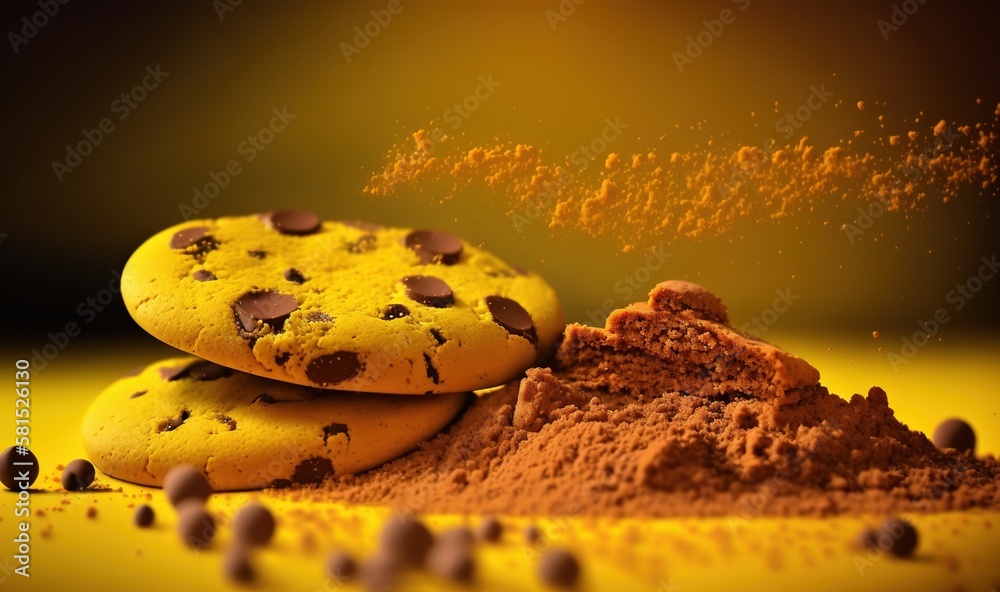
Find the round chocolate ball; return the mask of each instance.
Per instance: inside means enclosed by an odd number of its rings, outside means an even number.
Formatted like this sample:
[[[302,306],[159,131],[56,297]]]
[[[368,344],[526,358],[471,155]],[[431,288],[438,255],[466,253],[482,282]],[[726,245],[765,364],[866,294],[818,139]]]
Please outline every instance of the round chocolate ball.
[[[538,576],[545,584],[556,587],[572,587],[577,581],[580,574],[580,568],[579,563],[574,554],[564,549],[551,549],[543,554],[538,565]]]
[[[84,459],[75,459],[68,464],[62,473],[61,480],[62,487],[67,491],[78,491],[87,489],[94,481],[96,474],[93,464]]]
[[[137,507],[133,515],[133,521],[136,526],[142,528],[147,528],[153,524],[155,517],[154,511],[148,504],[143,504]]]
[[[251,561],[249,549],[245,546],[238,543],[229,548],[226,553],[223,562],[223,571],[225,575],[230,581],[243,583],[252,581],[255,576]]]
[[[178,506],[178,514],[177,531],[183,542],[190,547],[198,549],[207,548],[213,539],[216,531],[216,522],[199,500],[190,500]]]
[[[910,557],[917,547],[919,538],[916,528],[906,520],[894,518],[888,520],[882,524],[878,531],[877,541],[879,548],[898,557]]]
[[[462,542],[457,536],[442,540],[440,537],[431,548],[427,555],[426,566],[430,571],[446,579],[457,582],[467,582],[472,579],[474,572],[474,563],[471,546]]]
[[[269,542],[275,532],[275,518],[267,507],[257,502],[253,502],[241,508],[234,518],[232,525],[234,537],[249,545],[263,545]]]
[[[0,482],[11,491],[28,490],[36,480],[40,471],[38,459],[30,450],[22,446],[12,446],[0,453]]]
[[[528,524],[523,531],[523,536],[525,543],[532,546],[538,544],[542,538],[542,532],[541,528],[534,524]]]
[[[326,575],[333,580],[342,582],[350,580],[356,574],[358,566],[354,559],[346,552],[338,550],[331,554],[326,563]]]
[[[163,483],[163,489],[172,505],[176,507],[185,500],[194,499],[204,503],[212,493],[212,489],[206,477],[197,469],[190,465],[176,465],[167,471]]]
[[[934,433],[933,438],[934,444],[940,449],[945,449],[949,448],[954,449],[961,453],[974,452],[976,441],[975,433],[972,427],[966,422],[957,418],[950,418],[939,424]]]
[[[479,524],[476,530],[476,536],[480,541],[493,543],[499,541],[503,530],[502,524],[495,518],[491,517],[487,517]]]
[[[381,551],[390,560],[398,559],[401,564],[410,567],[422,567],[428,551],[433,543],[433,536],[424,524],[411,516],[398,516],[387,521],[380,534]]]

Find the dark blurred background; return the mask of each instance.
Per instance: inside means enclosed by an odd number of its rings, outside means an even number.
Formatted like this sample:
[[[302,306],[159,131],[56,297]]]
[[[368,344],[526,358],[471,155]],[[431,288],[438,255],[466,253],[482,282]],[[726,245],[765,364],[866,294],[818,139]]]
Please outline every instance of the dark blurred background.
[[[388,225],[444,227],[546,276],[564,298],[569,320],[595,321],[608,302],[617,307],[638,299],[661,279],[682,278],[703,283],[725,299],[737,326],[767,310],[782,289],[798,297],[771,333],[820,330],[839,335],[868,335],[875,329],[896,343],[947,303],[947,292],[976,272],[981,257],[997,254],[997,186],[943,203],[935,198],[909,218],[888,213],[854,245],[839,228],[871,199],[839,203],[810,217],[745,228],[730,235],[693,240],[667,236],[645,247],[662,246],[672,257],[627,298],[615,285],[644,264],[646,252],[623,253],[615,242],[535,223],[519,235],[505,214],[509,206],[483,190],[440,202],[418,188],[403,188],[397,196],[371,198],[361,189],[384,164],[387,150],[473,92],[480,76],[491,76],[502,85],[460,126],[466,142],[488,142],[498,135],[538,147],[553,155],[567,154],[600,133],[605,117],[619,117],[630,126],[613,150],[642,151],[663,134],[701,122],[714,136],[755,145],[772,133],[775,100],[790,108],[803,102],[812,85],[826,84],[843,106],[818,110],[803,131],[817,144],[837,141],[884,113],[888,127],[926,129],[939,119],[968,123],[991,121],[1000,96],[1000,54],[995,3],[833,1],[808,6],[795,2],[556,2],[459,3],[455,2],[259,3],[70,3],[9,1],[3,6],[4,156],[0,161],[5,207],[0,222],[0,255],[5,273],[5,345],[31,350],[71,321],[80,323],[87,341],[103,337],[145,339],[118,299],[100,304],[131,252],[148,236],[183,219],[180,210],[233,158],[244,164],[200,214],[207,217],[307,206],[327,218],[373,219]],[[1000,281],[989,283],[950,320],[946,332],[996,331]],[[685,72],[679,73],[672,57],[725,8],[737,15]],[[275,108],[295,116],[249,163],[239,144],[269,124]],[[52,168],[107,117],[115,127],[69,172]],[[347,60],[342,49],[367,25],[378,33]],[[877,22],[913,11],[886,39]],[[679,133],[665,139],[681,150],[696,140]],[[370,25],[391,6],[397,11],[385,25]],[[133,106],[118,100],[132,92]]]

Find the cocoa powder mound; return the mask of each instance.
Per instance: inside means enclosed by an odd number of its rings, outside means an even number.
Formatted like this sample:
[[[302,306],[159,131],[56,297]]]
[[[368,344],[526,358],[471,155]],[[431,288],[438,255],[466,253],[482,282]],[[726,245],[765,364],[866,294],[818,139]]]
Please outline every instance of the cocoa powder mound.
[[[804,361],[732,330],[723,311],[703,307],[706,293],[694,285],[667,281],[652,290],[650,302],[614,312],[605,329],[570,325],[553,368],[531,368],[520,382],[479,397],[451,428],[409,455],[362,475],[344,477],[335,482],[280,493],[298,498],[396,506],[407,511],[521,515],[575,515],[652,517],[725,515],[747,518],[760,515],[821,515],[1000,508],[1000,468],[995,457],[938,450],[922,433],[910,430],[895,418],[884,390],[876,387],[847,401],[818,384],[819,373]],[[656,373],[637,374],[643,367],[656,366]]]

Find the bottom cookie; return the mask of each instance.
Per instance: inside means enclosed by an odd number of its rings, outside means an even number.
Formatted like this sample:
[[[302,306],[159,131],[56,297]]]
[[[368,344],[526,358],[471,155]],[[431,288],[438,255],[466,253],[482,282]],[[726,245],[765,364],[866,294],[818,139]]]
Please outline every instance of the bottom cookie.
[[[463,408],[469,396],[464,393],[416,397],[331,391],[287,384],[239,372],[193,357],[163,360],[111,384],[91,405],[83,421],[83,442],[89,457],[101,471],[116,478],[144,485],[161,486],[164,474],[173,466],[184,462],[203,469],[215,490],[255,489],[322,482],[326,478],[366,471],[398,457],[439,433]]]

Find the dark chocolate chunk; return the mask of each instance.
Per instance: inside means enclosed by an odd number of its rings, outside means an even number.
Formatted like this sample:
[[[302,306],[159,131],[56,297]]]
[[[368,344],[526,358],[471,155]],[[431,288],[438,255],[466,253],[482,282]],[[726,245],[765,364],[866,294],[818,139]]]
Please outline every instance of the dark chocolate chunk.
[[[171,249],[186,249],[201,242],[212,240],[207,227],[193,227],[176,232],[172,237],[170,243]]]
[[[348,581],[357,573],[357,564],[353,558],[345,552],[337,550],[331,554],[326,563],[326,573],[328,577],[335,581],[343,582]]]
[[[290,360],[291,356],[291,352],[285,352],[280,354],[279,354],[274,357],[275,363],[280,366],[284,365]]]
[[[294,268],[288,268],[283,274],[284,279],[299,284],[305,283],[306,279],[301,272]]]
[[[432,359],[428,354],[424,353],[423,356],[425,363],[427,377],[431,379],[434,384],[439,384],[439,374],[436,368],[433,366]]]
[[[361,364],[358,354],[354,352],[341,351],[331,354],[326,354],[313,359],[309,364],[306,371],[307,377],[313,382],[322,386],[335,385],[353,378],[361,372]]]
[[[526,338],[533,344],[537,344],[538,338],[531,318],[527,311],[516,301],[500,296],[487,296],[484,300],[492,315],[495,322],[513,335]]]
[[[422,263],[440,263],[446,265],[452,265],[459,260],[463,248],[461,240],[457,237],[447,232],[434,230],[414,230],[407,235],[404,240],[405,246],[417,253]]]
[[[205,476],[197,469],[190,465],[176,465],[166,472],[163,482],[163,489],[172,505],[177,507],[182,501],[192,499],[203,503],[212,494],[212,488]]]
[[[251,555],[250,551],[246,546],[236,543],[227,550],[223,562],[223,572],[227,578],[231,581],[239,583],[245,583],[253,581],[255,577],[255,573],[251,561]]]
[[[149,391],[145,390],[142,390],[136,392],[131,395],[130,394],[130,399],[134,399],[140,397],[144,395]]]
[[[179,427],[190,417],[190,412],[184,408],[178,416],[169,418],[161,422],[158,427],[158,432],[167,432],[175,430]]]
[[[78,491],[87,489],[94,481],[96,474],[93,464],[84,459],[75,459],[66,466],[61,476],[61,484],[66,491]]]
[[[233,308],[237,316],[239,323],[244,331],[251,332],[256,329],[256,322],[260,321],[270,325],[276,330],[280,330],[288,316],[299,307],[294,297],[272,290],[247,292],[238,299]]]
[[[303,210],[280,210],[269,213],[266,219],[272,228],[283,234],[290,235],[306,235],[315,233],[321,228],[321,220],[315,213]]]
[[[879,548],[898,557],[908,557],[912,555],[917,546],[919,537],[916,528],[906,520],[893,518],[884,522],[878,530],[878,536],[877,540]]]
[[[218,278],[211,272],[207,270],[202,269],[195,271],[192,275],[193,279],[200,282],[213,281]]]
[[[436,308],[445,308],[451,306],[455,301],[451,288],[441,279],[430,276],[417,275],[401,278],[408,297],[419,303]]]
[[[403,565],[414,568],[423,566],[428,552],[434,541],[433,535],[422,522],[410,516],[391,517],[384,525],[380,534],[380,548],[381,552],[392,558],[397,558]]]
[[[155,512],[148,504],[142,504],[137,507],[133,515],[133,523],[140,528],[146,528],[152,525],[155,519]]]
[[[494,543],[500,540],[503,530],[502,524],[495,517],[486,517],[478,526],[476,530],[476,536],[479,541]]]
[[[270,541],[274,533],[276,525],[275,518],[269,509],[261,503],[253,502],[241,508],[233,519],[232,526],[233,535],[239,540],[251,546],[265,545]]]
[[[265,250],[249,250],[248,255],[255,258],[262,260],[266,258],[268,254]]]
[[[408,316],[410,313],[409,309],[404,305],[400,304],[388,304],[379,316],[383,320],[392,320],[402,318]]]
[[[27,490],[36,480],[40,471],[39,460],[28,448],[21,446],[11,446],[0,453],[0,482],[10,490],[15,491]]]
[[[347,425],[342,423],[333,423],[323,428],[323,441],[325,446],[329,438],[339,434],[343,434],[347,437],[348,443],[350,440],[350,433]]]
[[[215,417],[219,422],[227,425],[230,431],[234,431],[237,427],[237,422],[232,418],[226,415],[219,414]]]
[[[460,542],[455,542],[457,538],[453,537],[448,539],[438,538],[429,551],[426,560],[426,566],[432,573],[449,580],[456,582],[469,582],[473,577],[475,569],[471,546]]]
[[[572,587],[578,580],[580,573],[580,567],[575,555],[565,549],[552,549],[545,552],[540,559],[538,565],[538,576],[545,584],[557,587]]]
[[[178,506],[178,512],[177,531],[183,542],[192,548],[199,549],[207,548],[211,543],[216,531],[216,524],[214,519],[200,502],[189,500]]]
[[[933,436],[933,442],[940,449],[945,449],[949,448],[954,449],[961,453],[971,452],[974,453],[976,441],[976,437],[973,428],[966,422],[957,418],[951,418],[941,423],[936,429]]]
[[[301,461],[296,467],[292,476],[291,481],[299,484],[306,484],[321,483],[328,477],[333,474],[333,467],[330,459],[321,457],[313,457]]]

